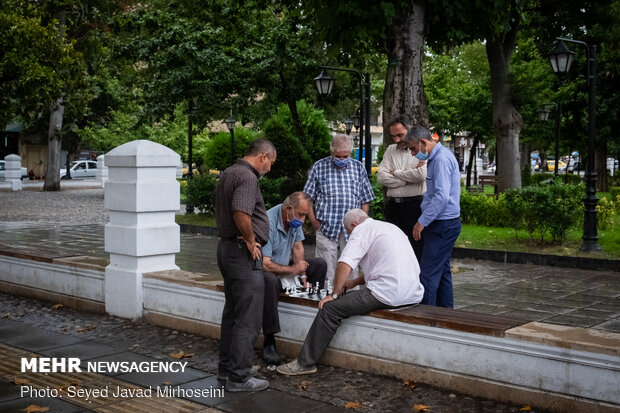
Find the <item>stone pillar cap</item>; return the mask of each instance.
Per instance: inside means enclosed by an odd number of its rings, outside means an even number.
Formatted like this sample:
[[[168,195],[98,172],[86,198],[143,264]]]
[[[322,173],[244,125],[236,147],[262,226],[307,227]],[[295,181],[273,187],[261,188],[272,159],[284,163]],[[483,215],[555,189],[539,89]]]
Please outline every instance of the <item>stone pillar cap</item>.
[[[172,150],[160,144],[146,140],[135,140],[119,146],[108,152],[105,156],[105,166],[112,167],[176,167],[180,160],[180,156]]]
[[[15,154],[10,154],[6,156],[5,156],[4,160],[21,160],[21,157]]]

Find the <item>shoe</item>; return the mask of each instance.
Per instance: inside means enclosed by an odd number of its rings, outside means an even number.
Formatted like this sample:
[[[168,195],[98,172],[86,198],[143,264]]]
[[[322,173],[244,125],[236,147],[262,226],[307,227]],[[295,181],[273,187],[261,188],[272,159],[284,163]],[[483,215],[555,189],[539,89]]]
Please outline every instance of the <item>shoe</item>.
[[[276,370],[282,374],[291,376],[308,374],[312,374],[317,372],[317,367],[313,364],[314,365],[304,366],[300,365],[297,359],[296,359],[288,363],[278,366]]]
[[[226,381],[228,377],[228,372],[224,372],[226,373],[218,373],[217,378],[218,381]],[[250,378],[251,377],[255,377],[257,374],[257,370],[254,369],[254,368],[249,371]]]
[[[269,388],[269,382],[266,380],[259,379],[252,377],[246,381],[242,383],[238,383],[227,380],[225,390],[231,392],[251,392],[263,390]]]
[[[279,364],[282,360],[282,358],[278,353],[276,349],[275,345],[269,345],[265,347],[264,347],[262,355],[263,359],[266,363],[271,365],[275,365]]]

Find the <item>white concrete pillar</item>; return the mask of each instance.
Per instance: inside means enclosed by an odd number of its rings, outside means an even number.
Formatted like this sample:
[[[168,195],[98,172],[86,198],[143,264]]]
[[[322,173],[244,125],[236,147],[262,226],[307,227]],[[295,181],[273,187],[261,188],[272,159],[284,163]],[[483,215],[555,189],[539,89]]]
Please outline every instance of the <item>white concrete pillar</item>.
[[[176,172],[176,178],[178,179],[182,178],[183,174],[183,164],[181,160],[179,160],[179,164],[177,165]]]
[[[15,154],[11,154],[4,157],[6,170],[5,173],[5,180],[11,183],[11,189],[14,191],[22,191],[21,170],[21,157]]]
[[[105,155],[102,154],[97,157],[97,173],[96,178],[101,181],[101,187],[105,189],[105,184],[108,179],[108,168],[105,164]]]
[[[165,146],[146,140],[136,140],[120,146],[105,154],[105,163],[108,167],[109,178],[105,185],[105,208],[109,210],[110,220],[105,227],[105,251],[110,253],[110,262],[105,271],[105,306],[108,313],[127,318],[139,318],[142,314],[143,304],[142,275],[147,272],[179,269],[175,264],[175,255],[180,249],[180,228],[175,222],[175,213],[180,207],[179,183],[176,179],[176,168],[180,160],[179,155]]]

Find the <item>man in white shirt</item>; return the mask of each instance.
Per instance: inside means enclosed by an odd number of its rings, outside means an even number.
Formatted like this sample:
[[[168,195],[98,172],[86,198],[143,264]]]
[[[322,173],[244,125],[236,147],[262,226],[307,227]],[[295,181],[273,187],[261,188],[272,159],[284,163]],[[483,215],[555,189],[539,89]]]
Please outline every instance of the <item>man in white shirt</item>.
[[[298,358],[277,368],[278,372],[285,375],[298,375],[316,373],[316,364],[326,350],[342,320],[357,315],[362,315],[373,311],[420,303],[425,292],[419,280],[419,265],[412,248],[405,234],[393,224],[372,219],[361,209],[353,209],[345,214],[343,224],[350,237],[338,261],[334,281],[333,294],[327,296],[320,301],[319,310],[304,342]],[[347,279],[350,273],[358,264],[361,268],[364,275],[351,280]],[[344,290],[366,283],[366,287],[342,295]]]
[[[385,221],[395,224],[406,234],[420,263],[423,249],[423,239],[416,241],[412,236],[413,228],[421,214],[421,204],[426,188],[427,169],[425,163],[411,156],[408,150],[408,145],[405,141],[405,135],[412,125],[408,115],[400,115],[389,122],[389,130],[394,143],[388,146],[383,156],[377,175],[377,182],[387,188],[384,210]]]

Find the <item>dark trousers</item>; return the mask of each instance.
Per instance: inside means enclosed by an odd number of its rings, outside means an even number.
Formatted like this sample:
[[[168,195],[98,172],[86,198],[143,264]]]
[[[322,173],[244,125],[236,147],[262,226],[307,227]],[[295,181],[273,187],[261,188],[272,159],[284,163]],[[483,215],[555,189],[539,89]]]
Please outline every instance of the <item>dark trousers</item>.
[[[389,222],[399,227],[407,236],[416,256],[419,264],[422,260],[424,243],[423,239],[416,241],[413,238],[412,233],[414,225],[418,220],[421,214],[421,209],[422,195],[413,199],[409,198],[400,203],[395,202],[392,198],[387,198],[385,203],[384,210],[385,221]]]
[[[337,299],[324,304],[323,309],[318,312],[303,344],[298,359],[299,364],[305,366],[313,365],[319,361],[332,339],[341,323],[342,320],[357,315],[363,315],[375,310],[392,308],[377,299],[372,295],[371,291],[366,288],[352,291],[342,296]]]
[[[281,287],[278,277],[274,274],[267,271],[263,271],[265,286],[263,313],[263,321],[262,326],[263,330],[263,334],[274,334],[281,331],[280,327],[278,310],[279,294]],[[323,289],[326,276],[327,264],[323,258],[305,258],[309,265],[306,271],[308,285],[309,284],[315,285],[318,281]]]
[[[421,265],[420,280],[425,289],[422,304],[451,308],[453,307],[453,296],[452,277],[450,263],[451,254],[456,240],[460,234],[461,228],[461,223],[459,218],[450,220],[436,220],[423,229],[423,233],[425,244]]]
[[[250,371],[253,365],[254,345],[261,329],[264,286],[262,260],[253,260],[244,242],[240,241],[222,239],[218,244],[217,253],[218,265],[224,279],[225,297],[225,303],[222,316],[220,349],[218,369],[220,373],[228,373],[229,380],[236,382],[244,382],[250,378]]]

